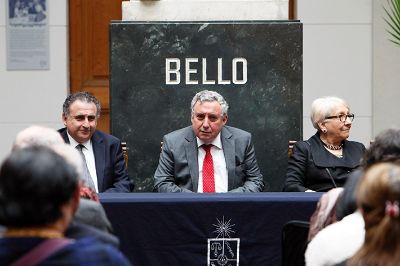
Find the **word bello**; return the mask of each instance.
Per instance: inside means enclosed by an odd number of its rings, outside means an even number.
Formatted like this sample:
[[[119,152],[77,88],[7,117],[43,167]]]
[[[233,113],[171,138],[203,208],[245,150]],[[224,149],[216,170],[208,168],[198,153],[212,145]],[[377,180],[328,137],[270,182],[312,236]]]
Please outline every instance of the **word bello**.
[[[201,84],[245,84],[247,81],[247,60],[244,58],[232,58],[232,75],[231,79],[223,79],[222,75],[223,63],[222,58],[218,58],[217,67],[217,80],[207,79],[207,62],[206,58],[202,58],[201,67],[202,71],[202,75]],[[181,80],[181,60],[178,58],[166,58],[166,85],[173,85],[180,84]],[[199,64],[199,58],[185,58],[185,65],[184,70],[185,76],[185,84],[199,84],[199,80],[193,79],[193,76],[197,74],[199,70],[195,67]],[[239,64],[242,64],[241,71],[240,80],[237,73]]]

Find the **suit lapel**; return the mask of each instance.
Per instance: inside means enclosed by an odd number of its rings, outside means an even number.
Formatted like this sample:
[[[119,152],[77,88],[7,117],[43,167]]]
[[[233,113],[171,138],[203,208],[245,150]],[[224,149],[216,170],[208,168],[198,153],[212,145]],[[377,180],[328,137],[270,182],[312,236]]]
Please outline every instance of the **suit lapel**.
[[[344,141],[344,156],[345,160],[339,159],[333,155],[326,151],[317,133],[309,139],[309,142],[313,144],[309,146],[312,154],[315,165],[321,167],[331,167],[335,164],[335,167],[341,167],[354,168],[359,165],[359,159],[357,151],[353,149],[353,148],[347,140]]]
[[[104,163],[100,163],[105,161],[105,145],[103,139],[99,137],[97,131],[93,134],[92,139],[93,151],[94,153],[96,170],[98,187],[99,191],[103,191],[104,171],[104,167],[105,167]]]
[[[234,141],[232,137],[232,135],[226,127],[223,127],[222,131],[221,132],[221,140],[225,158],[228,175],[228,191],[233,189],[234,182],[235,176],[235,146]]]
[[[192,182],[192,191],[197,192],[198,184],[199,173],[198,164],[198,159],[197,142],[193,131],[191,127],[188,133],[185,138],[187,142],[186,142],[184,146],[185,146],[186,157],[188,162],[189,171],[191,176]]]
[[[64,128],[59,131],[61,135],[65,142],[66,143],[70,144],[69,138],[68,137],[67,130],[68,129]]]

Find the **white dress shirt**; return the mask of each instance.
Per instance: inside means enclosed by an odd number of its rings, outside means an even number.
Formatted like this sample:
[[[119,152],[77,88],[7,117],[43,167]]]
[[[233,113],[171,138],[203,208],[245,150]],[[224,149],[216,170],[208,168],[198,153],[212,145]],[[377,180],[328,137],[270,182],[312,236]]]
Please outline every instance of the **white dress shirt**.
[[[219,133],[218,136],[211,142],[212,146],[210,151],[213,158],[214,171],[215,187],[216,192],[228,192],[228,176],[225,158],[224,153],[222,148],[221,137]],[[203,162],[206,154],[205,150],[200,146],[205,143],[196,137],[197,141],[198,153],[198,160],[199,172],[198,185],[197,192],[202,193],[203,191],[203,179],[202,172]]]
[[[82,148],[82,151],[85,157],[86,163],[94,184],[95,186],[96,192],[98,192],[97,172],[96,171],[95,160],[92,143],[90,139],[86,142],[81,144],[86,148]],[[73,147],[76,147],[79,143],[72,138],[67,131],[67,133],[70,143]]]

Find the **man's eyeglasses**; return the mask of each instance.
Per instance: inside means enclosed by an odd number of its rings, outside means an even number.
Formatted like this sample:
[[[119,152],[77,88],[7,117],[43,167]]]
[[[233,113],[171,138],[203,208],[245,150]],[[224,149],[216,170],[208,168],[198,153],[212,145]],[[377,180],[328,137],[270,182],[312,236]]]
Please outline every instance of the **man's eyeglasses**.
[[[355,115],[353,114],[339,114],[341,115],[331,116],[325,117],[325,119],[327,119],[338,118],[341,122],[345,122],[347,119],[348,117],[352,123],[353,119],[354,120]]]

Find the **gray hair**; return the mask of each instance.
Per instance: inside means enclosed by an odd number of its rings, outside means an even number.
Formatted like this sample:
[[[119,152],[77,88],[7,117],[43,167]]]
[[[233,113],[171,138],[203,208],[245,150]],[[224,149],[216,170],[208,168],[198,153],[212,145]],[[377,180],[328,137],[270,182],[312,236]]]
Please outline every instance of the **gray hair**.
[[[77,149],[70,145],[65,143],[60,144],[52,145],[51,144],[50,148],[66,160],[66,162],[70,164],[75,170],[78,174],[79,179],[84,176],[84,162],[81,155],[79,153]]]
[[[20,131],[17,135],[13,145],[12,150],[14,151],[34,146],[44,146],[50,148],[66,160],[66,162],[73,166],[77,173],[78,173],[79,177],[83,176],[84,171],[84,167],[82,158],[78,151],[70,145],[65,143],[59,132],[54,129],[36,125],[34,125]]]
[[[48,147],[54,145],[63,144],[64,142],[59,132],[54,129],[36,125],[33,125],[20,131],[16,136],[12,149],[15,150],[24,148],[30,146],[46,146]]]
[[[76,101],[78,100],[83,102],[95,104],[96,108],[96,115],[97,119],[100,115],[101,109],[100,103],[96,97],[87,92],[77,92],[69,95],[65,100],[63,104],[63,115],[67,116],[70,112],[70,105]]]
[[[333,96],[325,96],[327,97],[316,98],[318,99],[314,100],[311,106],[311,112],[310,116],[312,124],[315,129],[320,130],[318,123],[324,121],[326,117],[332,115],[332,114],[335,110],[341,106],[345,106],[350,112],[350,108],[346,101],[340,98]]]
[[[200,103],[207,102],[211,102],[216,101],[221,105],[222,113],[221,115],[224,116],[228,114],[228,110],[229,106],[228,104],[223,97],[223,96],[216,92],[214,91],[204,90],[199,92],[193,97],[193,98],[191,102],[191,111],[193,115],[195,103],[196,104],[199,100]]]

